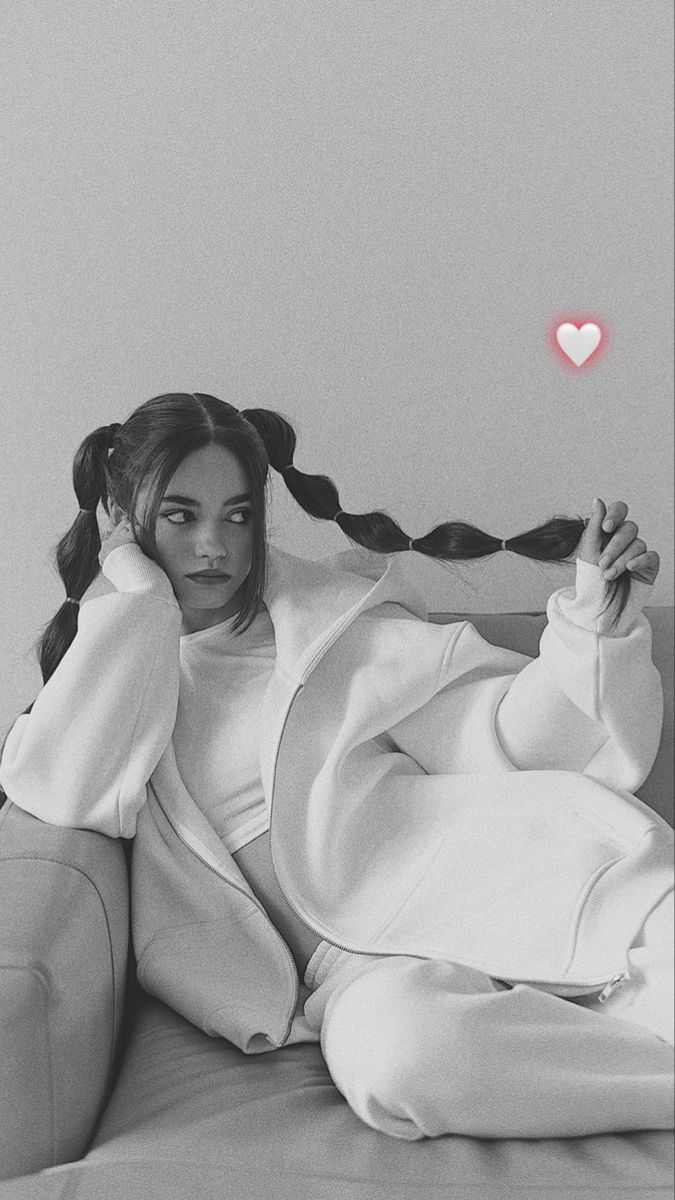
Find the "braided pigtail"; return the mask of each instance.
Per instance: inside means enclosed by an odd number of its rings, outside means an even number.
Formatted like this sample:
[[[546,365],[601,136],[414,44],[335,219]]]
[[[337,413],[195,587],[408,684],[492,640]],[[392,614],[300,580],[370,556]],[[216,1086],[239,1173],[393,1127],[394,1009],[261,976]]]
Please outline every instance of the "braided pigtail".
[[[293,461],[296,445],[296,435],[291,425],[280,414],[264,409],[249,409],[240,414],[256,429],[264,444],[271,466],[281,474],[288,489],[298,503],[312,518],[335,521],[352,542],[377,553],[390,553],[413,550],[432,558],[445,561],[475,560],[505,549],[525,557],[541,561],[572,562],[589,519],[554,516],[545,523],[505,541],[465,522],[458,521],[442,523],[420,538],[411,538],[392,517],[380,510],[358,515],[342,510],[337,486],[326,475],[309,475],[297,469]],[[607,584],[608,601],[603,613],[612,610],[610,629],[615,626],[626,605],[630,592],[630,578],[625,573]]]
[[[51,676],[74,639],[78,623],[78,602],[99,572],[98,554],[101,543],[96,511],[99,502],[103,501],[107,512],[108,485],[107,480],[107,458],[119,425],[113,425],[96,429],[83,440],[76,453],[73,465],[73,485],[80,509],[73,523],[58,543],[53,555],[53,561],[65,585],[66,599],[45,628],[35,647],[45,684]]]
[[[282,476],[289,491],[308,515],[315,519],[335,521],[350,540],[368,549],[382,553],[408,550],[410,539],[390,516],[382,512],[351,514],[342,510],[338,491],[333,481],[325,475],[309,475],[297,469],[293,462],[297,436],[290,424],[277,413],[262,409],[244,410],[241,415],[257,430],[264,444],[271,466]]]

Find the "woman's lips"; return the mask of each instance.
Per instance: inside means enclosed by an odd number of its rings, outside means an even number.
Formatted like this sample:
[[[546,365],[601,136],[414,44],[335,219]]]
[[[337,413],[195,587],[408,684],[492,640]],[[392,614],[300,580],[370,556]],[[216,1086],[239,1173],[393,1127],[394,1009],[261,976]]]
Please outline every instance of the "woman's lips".
[[[228,574],[218,572],[212,573],[205,572],[190,574],[186,577],[198,583],[209,584],[214,584],[226,582],[232,577]]]

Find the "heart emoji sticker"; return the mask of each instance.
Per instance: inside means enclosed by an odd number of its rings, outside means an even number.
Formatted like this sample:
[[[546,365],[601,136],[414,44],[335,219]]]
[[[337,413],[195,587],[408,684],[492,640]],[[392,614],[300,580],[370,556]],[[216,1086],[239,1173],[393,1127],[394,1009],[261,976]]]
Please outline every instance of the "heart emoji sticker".
[[[577,367],[581,367],[591,356],[600,344],[602,335],[600,327],[595,322],[587,322],[579,327],[571,322],[564,322],[556,328],[556,341],[563,352]]]

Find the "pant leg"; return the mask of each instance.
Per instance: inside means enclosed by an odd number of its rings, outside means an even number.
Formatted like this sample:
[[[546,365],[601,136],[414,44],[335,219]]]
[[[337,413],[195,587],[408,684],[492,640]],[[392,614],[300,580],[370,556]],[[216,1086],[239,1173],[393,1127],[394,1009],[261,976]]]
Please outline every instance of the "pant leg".
[[[334,1082],[358,1116],[371,1127],[396,1137],[411,1140],[451,1133],[483,1137],[553,1137],[672,1127],[672,1054],[669,1047],[647,1030],[524,985],[507,988],[480,972],[449,963],[402,957],[376,958],[342,955],[304,1004],[308,1023],[320,1029],[321,1048]]]

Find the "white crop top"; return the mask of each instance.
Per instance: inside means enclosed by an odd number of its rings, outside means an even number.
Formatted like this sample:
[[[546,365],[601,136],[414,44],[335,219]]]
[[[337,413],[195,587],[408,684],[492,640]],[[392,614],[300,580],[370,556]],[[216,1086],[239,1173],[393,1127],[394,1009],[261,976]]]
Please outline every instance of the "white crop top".
[[[207,629],[180,637],[180,682],[178,708],[173,740],[178,769],[188,791],[208,819],[229,852],[233,853],[269,828],[269,816],[263,793],[259,764],[259,724],[264,694],[275,663],[274,629],[267,610],[263,609],[245,632],[232,633],[235,616]]]

